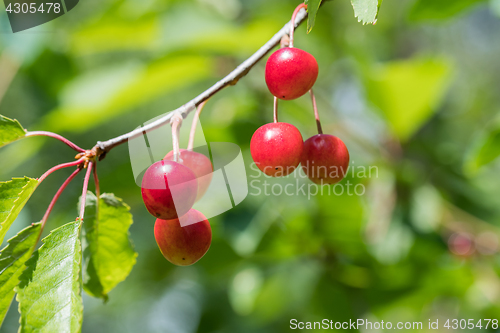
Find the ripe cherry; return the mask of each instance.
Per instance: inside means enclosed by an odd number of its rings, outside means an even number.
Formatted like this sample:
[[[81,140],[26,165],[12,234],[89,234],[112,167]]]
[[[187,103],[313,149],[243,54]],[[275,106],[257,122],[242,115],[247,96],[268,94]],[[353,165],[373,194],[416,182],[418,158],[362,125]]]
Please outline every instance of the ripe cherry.
[[[198,184],[197,196],[196,201],[197,201],[204,195],[208,188],[212,179],[213,167],[210,159],[203,154],[196,152],[190,150],[180,149],[180,156],[179,163],[191,169],[197,178]],[[165,161],[173,161],[174,158],[173,151],[170,151],[164,158]]]
[[[344,178],[347,172],[349,161],[349,152],[342,140],[335,136],[326,134],[319,134],[310,138],[304,142],[304,150],[301,161],[302,168],[311,181],[317,184],[335,184]]]
[[[297,128],[291,124],[280,122],[276,122],[261,126],[253,135],[250,144],[250,151],[254,161],[261,171],[270,176],[276,177],[285,176],[294,171],[300,162],[303,149],[303,140],[301,134]]]
[[[142,182],[142,196],[146,207],[153,216],[163,219],[174,219],[187,213],[192,207],[196,199],[198,186],[195,174],[187,167],[181,164],[171,161],[162,161],[153,164],[146,170]]]
[[[164,257],[173,264],[181,266],[185,266],[193,264],[203,257],[210,247],[212,236],[211,227],[206,217],[201,213],[195,209],[191,209],[180,219],[165,220],[159,219],[156,220],[154,230],[155,239]]]
[[[265,79],[270,92],[275,96],[284,100],[290,100],[295,99],[305,94],[313,87],[318,75],[318,65],[316,59],[309,53],[300,49],[291,47],[286,47],[278,50],[271,55],[266,63],[265,74]]]

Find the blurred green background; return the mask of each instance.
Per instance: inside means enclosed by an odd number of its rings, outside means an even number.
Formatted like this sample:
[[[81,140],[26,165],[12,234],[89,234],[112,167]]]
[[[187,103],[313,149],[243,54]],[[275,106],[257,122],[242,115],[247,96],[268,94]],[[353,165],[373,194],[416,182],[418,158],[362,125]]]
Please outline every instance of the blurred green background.
[[[115,193],[131,206],[134,220],[130,233],[139,256],[131,275],[112,292],[108,303],[85,296],[83,332],[288,332],[290,319],[313,321],[325,318],[335,321],[363,318],[378,321],[424,321],[424,329],[428,319],[500,319],[499,239],[500,233],[500,127],[500,0],[384,0],[376,26],[357,23],[349,0],[328,1],[320,10],[313,31],[306,36],[304,24],[297,31],[295,45],[315,55],[321,69],[315,89],[325,132],[343,138],[356,166],[375,166],[379,171],[370,178],[348,176],[345,181],[366,186],[365,195],[281,196],[249,195],[241,205],[211,220],[214,239],[208,254],[194,266],[179,269],[165,260],[158,249],[153,234],[154,220],[143,207],[139,187],[135,185],[126,144],[115,149],[98,166],[102,191]],[[75,9],[55,21],[21,33],[11,34],[4,8],[0,8],[0,114],[19,120],[27,129],[55,131],[86,147],[129,131],[150,119],[182,105],[220,79],[261,46],[288,21],[298,0],[82,0]],[[223,90],[209,101],[201,118],[207,142],[235,142],[243,149],[246,165],[250,166],[249,142],[252,134],[262,124],[272,121],[272,97],[264,83],[264,60],[236,85]],[[18,176],[39,177],[48,167],[73,159],[74,152],[57,141],[29,137],[0,150],[0,180]],[[29,223],[40,220],[52,196],[70,171],[66,170],[53,175],[40,186],[9,232],[7,239]],[[308,96],[280,104],[280,120],[294,123],[306,138],[316,133]],[[82,182],[80,176],[60,199],[45,231],[74,219]],[[15,332],[18,325],[17,305],[14,301],[0,332]],[[267,180],[270,184],[296,182],[293,177]]]

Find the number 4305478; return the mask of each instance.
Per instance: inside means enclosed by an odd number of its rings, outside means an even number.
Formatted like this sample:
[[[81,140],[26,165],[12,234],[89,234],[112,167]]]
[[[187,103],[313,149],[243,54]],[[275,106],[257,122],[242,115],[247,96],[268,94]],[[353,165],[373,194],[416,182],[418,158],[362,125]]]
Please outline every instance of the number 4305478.
[[[23,13],[25,14],[30,13],[34,14],[35,13],[61,13],[61,3],[42,3],[39,5],[36,3],[10,3],[5,10],[9,13],[16,13],[14,14]]]
[[[472,319],[467,320],[463,319],[460,320],[456,319],[448,319],[444,325],[445,328],[450,329],[475,329],[473,328],[486,329],[490,328],[493,329],[499,329],[499,324],[498,319],[480,319],[476,322]]]

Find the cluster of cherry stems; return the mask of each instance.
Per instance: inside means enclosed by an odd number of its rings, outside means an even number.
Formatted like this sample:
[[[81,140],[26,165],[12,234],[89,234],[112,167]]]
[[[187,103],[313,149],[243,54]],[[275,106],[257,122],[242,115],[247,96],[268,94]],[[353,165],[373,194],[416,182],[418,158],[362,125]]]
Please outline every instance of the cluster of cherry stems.
[[[294,27],[292,23],[290,31],[288,47],[283,47],[272,54],[267,61],[265,72],[265,80],[270,91],[274,96],[274,122],[260,127],[253,135],[250,144],[250,150],[253,160],[262,172],[269,176],[277,177],[289,175],[301,164],[306,175],[317,184],[335,184],[343,178],[349,163],[349,153],[344,143],[337,137],[323,133],[312,88],[318,76],[318,63],[312,55],[293,46]],[[175,115],[171,118],[173,149],[161,160],[151,165],[144,174],[141,185],[143,201],[148,211],[157,219],[154,228],[155,239],[164,257],[174,264],[184,266],[193,264],[203,257],[210,247],[212,236],[211,228],[206,216],[191,207],[206,193],[211,181],[213,168],[209,158],[192,150],[197,121],[205,103],[201,103],[193,120],[187,149],[179,149],[179,132],[183,116]],[[91,171],[93,170],[97,197],[99,197],[99,184],[96,169],[96,152],[92,150],[85,150],[57,134],[45,132],[28,132],[28,136],[42,135],[54,137],[64,142],[78,152],[76,161],[55,166],[39,178],[39,183],[56,170],[67,167],[78,166],[63,184],[54,197],[42,220],[43,227],[55,203],[66,187],[82,169],[87,168],[84,182],[79,219],[83,220],[86,195]],[[298,129],[289,123],[278,122],[277,107],[278,99],[287,100],[295,99],[308,93],[311,95],[318,130],[318,134],[304,141]],[[292,17],[293,23],[300,9],[305,8],[306,4],[301,4],[295,10]]]

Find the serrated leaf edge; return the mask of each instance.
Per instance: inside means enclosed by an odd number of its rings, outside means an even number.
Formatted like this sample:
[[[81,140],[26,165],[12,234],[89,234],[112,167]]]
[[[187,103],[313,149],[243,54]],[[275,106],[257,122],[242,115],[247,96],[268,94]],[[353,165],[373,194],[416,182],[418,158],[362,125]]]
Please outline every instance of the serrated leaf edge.
[[[87,195],[87,201],[91,198],[96,198],[97,207],[96,210],[96,217],[97,225],[93,227],[95,228],[98,236],[99,224],[99,204],[100,200],[105,201],[109,206],[118,207],[124,207],[130,215],[132,221],[127,229],[127,236],[131,248],[134,253],[131,267],[133,267],[137,262],[138,253],[135,251],[135,247],[133,242],[130,236],[130,228],[133,223],[133,217],[130,213],[130,207],[123,199],[118,197],[113,193],[101,193],[98,199],[94,193],[89,191],[92,195]],[[96,297],[102,298],[106,302],[108,299],[108,293],[115,287],[106,291],[99,276],[97,273],[97,267],[92,259],[92,255],[90,255],[89,263],[92,263],[99,283],[101,285],[102,291],[101,295],[99,296],[89,291],[84,286],[84,290],[90,295]],[[127,277],[117,282],[115,286],[124,281]],[[96,246],[99,247],[99,244]]]
[[[13,122],[19,126],[19,128],[23,130],[25,134],[26,135],[28,131],[23,127],[17,119],[13,119],[2,115],[0,115],[0,119],[2,119],[2,118]],[[21,136],[12,141],[6,142],[8,143],[0,144],[0,148],[5,146],[20,139],[24,137],[25,136]]]
[[[82,249],[80,237],[82,225],[82,221],[77,221],[70,222],[52,230],[47,236],[42,239],[42,243],[48,238],[55,232],[70,223],[79,223],[78,228],[78,234],[76,240],[76,244],[79,244],[79,249],[78,251],[80,255],[78,257],[79,259],[76,266],[78,267],[77,271],[75,272],[74,277],[72,283],[77,282],[80,287],[80,298],[82,298],[82,292],[81,294],[82,286],[82,281],[78,282],[79,279],[81,279],[82,267]],[[19,299],[18,286],[15,288],[16,296],[16,301],[18,301],[18,311],[20,315],[19,322],[20,326],[18,332],[21,333],[22,329],[21,325],[22,325],[21,303]],[[82,300],[81,313],[78,320],[78,326],[81,328],[77,331],[81,333],[81,329],[83,321],[83,298]],[[46,244],[44,243],[36,250],[40,252]],[[31,258],[27,260],[29,260],[33,257],[29,257]]]
[[[17,193],[18,197],[13,201],[14,206],[13,207],[17,204],[19,199],[20,199],[22,194],[25,190],[28,185],[30,185],[31,181],[35,181],[36,183],[34,188],[32,192],[28,197],[24,203],[23,205],[19,206],[19,210],[17,214],[19,214],[22,210],[29,199],[36,189],[38,185],[39,184],[37,179],[32,178],[28,177],[24,176],[26,177],[15,177],[10,180],[11,181],[0,182],[0,186],[2,184],[6,184],[15,180],[19,180],[28,179],[29,181],[22,187],[20,192]],[[1,234],[4,227],[5,222],[12,216],[12,208],[4,221],[0,222],[0,243],[3,242],[4,235],[2,238]],[[7,232],[10,227],[11,226],[9,226],[6,231]],[[15,219],[11,222],[13,223]]]
[[[16,245],[12,242],[24,232],[31,228],[41,225],[38,221],[37,223],[33,223],[20,231],[14,236],[7,240],[7,244],[4,248],[0,250],[0,256],[13,246]],[[30,252],[29,256],[22,266],[17,269],[8,280],[8,281],[20,271],[18,270],[22,270],[18,277],[18,279],[26,267],[26,261],[30,258],[32,254],[35,250],[37,243],[36,241],[32,246],[26,253]],[[22,239],[15,244],[19,244],[23,242],[32,235],[29,233]],[[0,275],[4,273],[7,269],[13,265],[12,262],[9,266],[5,267],[5,269],[0,272]],[[0,318],[0,328],[3,323],[5,317]],[[15,295],[15,291],[16,285],[12,291],[14,291],[14,294],[9,304],[11,304],[13,299]],[[14,258],[13,263],[18,260],[23,256]],[[39,232],[41,232],[41,228]]]
[[[359,18],[360,14],[357,14],[357,12],[354,6],[354,4],[351,0],[351,6],[353,7],[354,13],[354,17],[358,19],[358,22],[361,22],[363,26],[364,25],[370,24],[375,25],[377,22],[380,8],[383,1],[384,0],[377,0],[377,8],[375,16],[373,20],[374,21],[364,21],[366,20]]]

